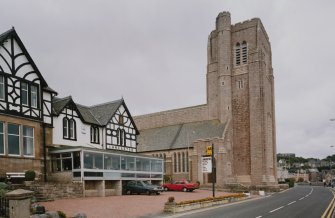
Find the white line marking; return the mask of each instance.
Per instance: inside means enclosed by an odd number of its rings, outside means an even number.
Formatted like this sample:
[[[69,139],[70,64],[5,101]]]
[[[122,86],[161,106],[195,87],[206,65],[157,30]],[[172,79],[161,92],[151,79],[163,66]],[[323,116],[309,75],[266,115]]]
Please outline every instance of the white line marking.
[[[303,197],[298,200],[302,200],[306,197]]]
[[[275,209],[269,212],[270,213],[272,213],[278,210],[283,208],[285,206],[281,206],[281,207]]]
[[[259,217],[255,217],[257,218],[261,218],[263,216],[257,216]]]
[[[289,203],[286,205],[290,205],[296,202],[297,201],[293,201]]]

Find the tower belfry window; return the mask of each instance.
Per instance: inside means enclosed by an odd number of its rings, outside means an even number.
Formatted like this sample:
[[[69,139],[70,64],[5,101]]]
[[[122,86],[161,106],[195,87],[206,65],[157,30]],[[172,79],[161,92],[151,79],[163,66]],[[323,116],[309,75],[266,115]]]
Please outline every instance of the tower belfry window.
[[[236,65],[240,65],[241,63],[241,48],[240,43],[237,43],[235,49],[235,63]]]
[[[247,63],[247,44],[244,40],[241,47],[242,53],[242,63],[245,64]]]

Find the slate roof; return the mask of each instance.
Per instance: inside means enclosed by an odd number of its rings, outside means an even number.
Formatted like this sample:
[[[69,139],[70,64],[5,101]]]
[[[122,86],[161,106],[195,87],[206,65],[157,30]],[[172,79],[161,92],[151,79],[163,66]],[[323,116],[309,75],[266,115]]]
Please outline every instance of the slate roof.
[[[78,110],[79,114],[83,120],[84,122],[101,126],[103,126],[107,125],[110,120],[117,110],[124,102],[123,98],[118,100],[97,105],[90,106],[86,106],[78,104],[74,102],[71,96],[66,96],[68,97],[60,98],[54,98],[53,101],[53,114],[58,116],[65,106],[70,103],[70,102],[74,104]],[[125,108],[127,107],[124,104]]]
[[[137,148],[139,152],[174,149],[187,148],[194,141],[198,139],[204,139],[218,137],[222,137],[225,125],[218,120],[208,120],[210,121],[205,121],[188,123],[163,127],[144,130],[141,130],[140,134],[138,137],[138,142],[139,144]]]

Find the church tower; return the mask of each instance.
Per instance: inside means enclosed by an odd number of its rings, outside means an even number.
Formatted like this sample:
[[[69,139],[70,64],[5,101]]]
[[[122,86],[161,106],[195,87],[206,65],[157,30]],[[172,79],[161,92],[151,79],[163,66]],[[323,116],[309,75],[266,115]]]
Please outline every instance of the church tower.
[[[269,39],[260,19],[256,18],[232,25],[229,12],[221,12],[216,19],[216,28],[211,33],[208,40],[207,92],[207,100],[209,119],[217,119],[229,126],[229,130],[225,138],[226,147],[231,147],[232,153],[231,160],[233,167],[233,175],[235,182],[247,185],[272,185],[276,184],[276,153],[274,99],[274,80],[272,66],[271,47]]]

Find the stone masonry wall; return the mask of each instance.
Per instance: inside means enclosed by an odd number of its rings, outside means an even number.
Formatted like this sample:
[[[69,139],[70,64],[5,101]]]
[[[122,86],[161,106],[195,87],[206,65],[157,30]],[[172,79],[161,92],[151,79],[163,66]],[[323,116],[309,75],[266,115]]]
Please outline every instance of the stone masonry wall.
[[[48,199],[57,199],[72,198],[76,198],[83,197],[83,184],[78,182],[76,183],[39,183],[33,184],[28,188],[33,191],[34,191],[36,195],[44,195],[42,196]]]

